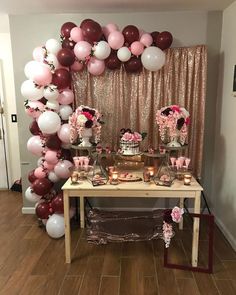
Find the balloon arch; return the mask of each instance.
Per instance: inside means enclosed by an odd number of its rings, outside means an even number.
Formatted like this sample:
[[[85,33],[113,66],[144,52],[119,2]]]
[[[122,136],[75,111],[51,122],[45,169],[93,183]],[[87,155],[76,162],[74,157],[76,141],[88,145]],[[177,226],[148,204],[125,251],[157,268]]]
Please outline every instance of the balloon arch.
[[[22,83],[21,90],[22,95],[25,99],[25,111],[33,120],[29,127],[32,136],[27,143],[28,151],[39,157],[37,168],[29,172],[28,179],[31,184],[26,190],[25,195],[26,199],[35,204],[36,215],[46,226],[47,233],[54,238],[58,238],[64,235],[63,200],[62,193],[53,189],[54,184],[70,176],[69,168],[73,166],[70,151],[70,127],[68,123],[69,116],[73,113],[72,104],[74,100],[74,92],[70,89],[71,83],[71,71],[77,72],[86,68],[91,75],[101,75],[106,67],[111,70],[119,69],[123,63],[126,72],[137,73],[144,68],[151,71],[158,71],[165,63],[165,55],[164,50],[171,46],[173,38],[170,32],[165,31],[160,33],[156,31],[147,33],[132,25],[128,25],[120,32],[116,24],[111,23],[103,27],[93,20],[85,18],[79,26],[71,22],[64,23],[61,28],[61,43],[54,39],[49,39],[44,46],[35,48],[33,52],[33,60],[25,64],[24,73],[28,79]],[[75,209],[71,208],[72,217]]]

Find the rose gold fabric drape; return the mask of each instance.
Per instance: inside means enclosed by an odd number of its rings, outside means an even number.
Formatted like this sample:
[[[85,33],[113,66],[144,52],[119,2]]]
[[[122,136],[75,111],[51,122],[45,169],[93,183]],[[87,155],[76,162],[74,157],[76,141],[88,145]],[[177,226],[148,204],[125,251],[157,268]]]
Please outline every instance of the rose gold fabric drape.
[[[155,120],[156,111],[162,107],[171,104],[178,104],[184,107],[190,112],[191,122],[189,129],[187,155],[191,158],[194,174],[199,178],[201,174],[203,146],[205,100],[206,90],[207,58],[207,51],[205,45],[200,46],[177,48],[171,48],[166,51],[166,64],[162,69],[156,72],[151,72],[144,69],[138,74],[127,73],[123,67],[119,70],[112,71],[106,70],[102,76],[92,76],[86,71],[75,73],[73,75],[73,84],[76,100],[76,106],[83,104],[96,108],[103,114],[105,123],[102,129],[101,143],[104,146],[108,145],[117,149],[119,142],[119,130],[122,128],[130,128],[135,131],[147,132],[149,136],[142,142],[142,149],[146,149],[150,147],[158,148],[159,142],[158,127]]]

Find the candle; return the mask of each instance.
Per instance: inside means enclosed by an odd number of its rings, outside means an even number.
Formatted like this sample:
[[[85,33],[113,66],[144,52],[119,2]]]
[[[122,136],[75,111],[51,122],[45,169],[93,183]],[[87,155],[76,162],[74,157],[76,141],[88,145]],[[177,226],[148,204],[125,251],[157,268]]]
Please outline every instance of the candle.
[[[118,184],[118,172],[117,171],[113,171],[112,173],[111,171],[111,178],[110,183],[114,185]]]
[[[150,182],[150,172],[148,171],[148,167],[145,167],[143,173],[143,178],[144,182]]]
[[[184,174],[184,185],[190,185],[191,183],[191,178],[192,178],[191,174]]]
[[[71,175],[71,182],[72,184],[76,184],[78,180],[78,173],[75,171],[73,171]]]
[[[149,169],[148,170],[151,178],[154,176],[155,167],[151,166],[147,168]]]

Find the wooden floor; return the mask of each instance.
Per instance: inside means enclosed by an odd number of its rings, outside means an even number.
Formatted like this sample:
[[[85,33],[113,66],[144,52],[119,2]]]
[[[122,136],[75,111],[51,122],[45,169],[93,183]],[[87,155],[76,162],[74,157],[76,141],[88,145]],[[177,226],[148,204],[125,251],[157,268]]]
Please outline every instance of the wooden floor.
[[[99,294],[104,295],[144,295],[159,294],[163,295],[188,294],[194,295],[199,294],[208,295],[215,294],[236,295],[236,255],[219,230],[215,229],[214,254],[214,274],[211,275],[186,271],[168,269],[163,267],[163,242],[158,240],[149,242],[114,244],[103,246],[87,245],[84,232],[77,228],[73,229],[72,242],[74,262],[68,266],[64,262],[64,239],[54,240],[49,238],[44,229],[39,227],[35,216],[21,214],[21,195],[13,192],[0,192],[0,295],[11,295],[17,294],[24,295],[46,295],[61,294],[72,295],[76,294],[85,295]],[[170,259],[176,263],[188,263],[191,253],[191,235],[188,224],[182,232],[177,232],[170,247]],[[205,225],[201,228],[200,263],[204,264],[206,260],[207,238]]]

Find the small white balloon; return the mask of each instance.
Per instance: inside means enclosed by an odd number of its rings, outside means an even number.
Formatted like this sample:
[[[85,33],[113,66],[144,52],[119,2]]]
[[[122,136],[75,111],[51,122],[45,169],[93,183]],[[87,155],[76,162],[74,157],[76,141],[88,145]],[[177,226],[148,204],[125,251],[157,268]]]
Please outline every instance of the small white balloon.
[[[47,108],[53,110],[58,111],[59,109],[59,103],[58,102],[54,100],[55,101],[47,101],[46,106]]]
[[[34,101],[41,99],[43,97],[44,87],[36,86],[36,84],[31,80],[27,80],[23,82],[21,86],[21,93],[23,97],[29,100]]]
[[[101,60],[104,60],[105,59],[110,55],[111,49],[109,45],[106,41],[100,41],[100,43],[99,41],[95,47],[94,53],[95,57]]]
[[[60,179],[55,173],[54,171],[50,171],[48,175],[48,179],[54,183],[58,182]]]
[[[59,114],[63,121],[64,120],[68,120],[70,115],[73,113],[73,108],[72,110],[71,106],[67,105],[61,105],[59,110]]]
[[[117,56],[120,61],[124,62],[128,61],[131,57],[131,51],[126,47],[122,47],[118,50],[117,55]]]
[[[65,232],[65,224],[63,215],[55,214],[54,214],[48,218],[46,225],[46,230],[49,236],[53,238],[59,238],[63,236],[64,236]]]
[[[24,70],[25,75],[28,79],[32,79],[32,77],[37,69],[37,67],[39,63],[38,61],[31,61],[29,62],[25,65]]]
[[[32,191],[31,187],[28,187],[25,192],[25,197],[29,202],[34,203],[39,202],[41,198],[42,197],[36,194]]]
[[[60,42],[59,42],[55,39],[50,39],[46,42],[45,46],[48,52],[49,52],[56,55],[61,48],[61,46]]]
[[[59,96],[59,92],[56,86],[51,84],[52,85],[47,85],[49,86],[45,88],[44,91],[44,96],[47,100],[52,101],[58,100],[57,99]]]
[[[58,69],[60,65],[56,56],[55,55],[50,53],[50,55],[49,53],[45,59],[46,63],[45,64],[49,66],[51,70],[56,69]]]
[[[60,129],[61,125],[61,120],[58,114],[52,111],[46,111],[40,115],[38,119],[38,125],[41,131],[46,134],[51,134],[55,133]]]
[[[141,60],[144,67],[145,68],[148,70],[152,71],[156,71],[160,69],[164,66],[165,62],[165,53],[160,49],[158,47],[150,46],[145,49],[141,56]]]

